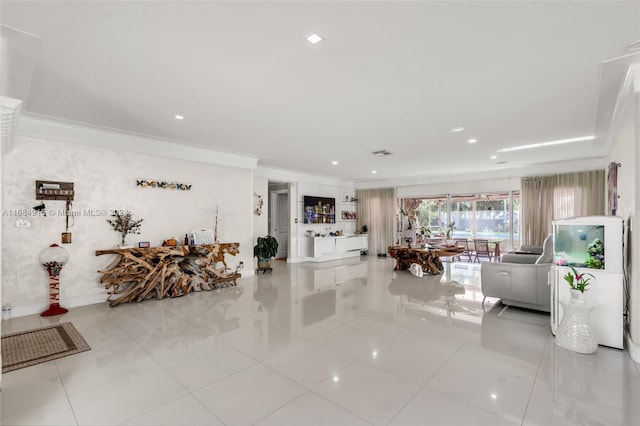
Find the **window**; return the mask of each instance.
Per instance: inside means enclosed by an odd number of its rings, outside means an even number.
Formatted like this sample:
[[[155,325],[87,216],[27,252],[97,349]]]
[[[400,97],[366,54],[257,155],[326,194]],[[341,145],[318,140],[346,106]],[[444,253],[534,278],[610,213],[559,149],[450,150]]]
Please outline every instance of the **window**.
[[[447,211],[447,198],[437,197],[439,198],[428,198],[420,199],[418,206],[414,212],[414,216],[416,221],[416,228],[419,230],[424,227],[433,233],[437,233],[445,226]]]
[[[433,234],[441,234],[447,229],[447,224],[454,222],[455,229],[452,238],[477,238],[498,239],[503,241],[502,249],[507,250],[520,246],[519,218],[520,208],[520,195],[519,191],[476,194],[465,194],[403,199],[401,205],[414,207],[414,209],[406,212],[412,221],[412,228],[419,232],[428,229]]]

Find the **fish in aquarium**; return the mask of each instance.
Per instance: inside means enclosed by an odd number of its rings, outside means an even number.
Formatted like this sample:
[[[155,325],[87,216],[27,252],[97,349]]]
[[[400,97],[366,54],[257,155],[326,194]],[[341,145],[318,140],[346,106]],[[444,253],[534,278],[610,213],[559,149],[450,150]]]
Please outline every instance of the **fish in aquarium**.
[[[556,229],[554,244],[554,264],[564,266],[583,267],[593,269],[604,269],[605,265],[604,242],[604,227],[600,225],[584,227],[583,225],[570,225],[568,226],[561,226]]]

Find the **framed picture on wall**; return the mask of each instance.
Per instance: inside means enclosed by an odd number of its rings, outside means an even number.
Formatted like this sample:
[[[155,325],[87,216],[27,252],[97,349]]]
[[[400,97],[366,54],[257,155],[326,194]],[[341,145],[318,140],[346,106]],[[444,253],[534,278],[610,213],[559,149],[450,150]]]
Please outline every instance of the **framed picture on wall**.
[[[618,202],[617,185],[617,174],[618,168],[621,164],[614,162],[609,163],[607,180],[608,186],[608,215],[616,215],[617,211]]]
[[[344,220],[355,220],[357,219],[357,215],[356,212],[350,211],[342,211],[341,214],[341,218]]]

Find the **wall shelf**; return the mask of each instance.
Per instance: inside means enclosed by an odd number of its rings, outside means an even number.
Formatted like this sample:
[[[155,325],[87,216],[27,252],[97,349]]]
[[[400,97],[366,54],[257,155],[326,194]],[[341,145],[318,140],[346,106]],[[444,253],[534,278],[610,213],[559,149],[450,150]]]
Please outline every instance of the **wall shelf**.
[[[70,182],[48,181],[40,180],[36,180],[35,185],[35,190],[36,200],[74,200],[74,184]]]

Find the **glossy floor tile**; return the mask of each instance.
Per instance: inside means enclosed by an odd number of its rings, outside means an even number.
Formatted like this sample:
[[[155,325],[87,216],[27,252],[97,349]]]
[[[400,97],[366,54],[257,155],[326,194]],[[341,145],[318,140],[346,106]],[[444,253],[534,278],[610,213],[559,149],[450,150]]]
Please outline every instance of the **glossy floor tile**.
[[[50,318],[31,316],[3,321],[3,334],[71,320],[93,350],[2,375],[0,423],[7,424],[71,425],[76,424],[185,425],[580,425],[584,424],[629,425],[640,424],[640,370],[625,351],[601,347],[593,355],[579,355],[557,347],[549,328],[549,314],[504,306],[492,298],[483,307],[479,264],[446,263],[443,275],[418,278],[405,271],[394,271],[392,259],[372,257],[316,264],[275,262],[272,274],[241,278],[236,286],[182,297],[109,308],[106,303],[77,308],[62,316]]]

